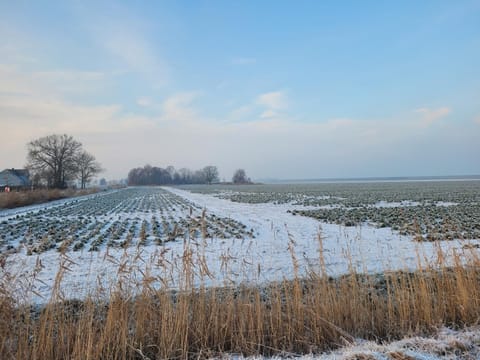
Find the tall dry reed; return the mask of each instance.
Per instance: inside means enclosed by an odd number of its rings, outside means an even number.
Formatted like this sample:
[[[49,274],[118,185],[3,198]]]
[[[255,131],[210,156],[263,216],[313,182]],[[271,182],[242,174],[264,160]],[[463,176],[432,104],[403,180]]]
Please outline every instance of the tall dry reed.
[[[13,208],[35,204],[37,204],[65,198],[73,197],[91,194],[100,191],[97,189],[93,188],[91,189],[80,190],[68,189],[63,190],[57,189],[43,189],[6,192],[0,192],[0,209]]]
[[[439,249],[435,261],[414,272],[386,272],[379,274],[360,274],[353,272],[337,278],[327,277],[325,260],[319,258],[320,272],[311,272],[305,277],[296,276],[293,280],[273,282],[263,286],[214,287],[192,286],[192,273],[210,276],[206,264],[193,260],[195,255],[202,260],[202,254],[193,254],[197,250],[186,241],[184,247],[181,289],[156,288],[153,284],[164,280],[152,276],[146,271],[141,282],[132,284],[126,260],[117,260],[120,274],[119,281],[107,300],[100,296],[93,295],[81,300],[64,300],[59,289],[64,272],[68,270],[69,257],[62,253],[63,261],[48,305],[40,307],[17,304],[11,290],[14,286],[4,270],[0,285],[0,359],[165,359],[204,358],[224,353],[240,353],[246,355],[296,354],[321,351],[354,342],[356,338],[390,340],[413,334],[428,333],[442,325],[459,327],[478,323],[480,316],[480,262],[477,249],[473,248],[463,254],[452,253],[453,263],[446,263],[446,255]],[[294,268],[296,263],[293,240],[290,247]]]

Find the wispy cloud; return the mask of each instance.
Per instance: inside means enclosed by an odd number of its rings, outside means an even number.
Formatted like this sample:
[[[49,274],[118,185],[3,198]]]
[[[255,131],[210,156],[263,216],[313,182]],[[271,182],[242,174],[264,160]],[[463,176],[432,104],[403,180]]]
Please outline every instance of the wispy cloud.
[[[288,103],[286,95],[283,91],[273,91],[275,92],[270,92],[259,95],[255,102],[265,108],[264,109],[260,116],[261,118],[266,119],[278,117],[280,116],[282,111],[288,107]]]
[[[34,77],[42,80],[53,81],[59,81],[73,83],[87,81],[96,81],[104,79],[105,75],[104,73],[96,71],[88,71],[74,70],[70,71],[66,70],[59,70],[55,71],[37,71],[32,73]]]
[[[185,122],[194,120],[195,122],[198,118],[198,112],[191,106],[193,101],[199,97],[201,93],[192,91],[193,92],[183,92],[175,94],[171,96],[165,100],[162,106],[162,112],[161,119],[164,121]]]
[[[107,50],[115,57],[121,60],[132,70],[136,72],[156,73],[164,70],[165,65],[161,59],[157,56],[149,43],[142,34],[122,23],[122,25],[112,22],[103,34],[102,43]]]
[[[262,94],[257,97],[257,103],[265,106],[272,109],[277,110],[283,109],[287,107],[287,102],[285,93],[282,91],[273,91],[275,92],[270,92]]]
[[[88,10],[77,9],[82,22],[84,26],[90,34],[94,43],[98,44],[100,48],[110,55],[112,63],[121,71],[132,72],[145,75],[144,79],[151,81],[156,87],[165,85],[169,79],[169,67],[163,55],[149,33],[149,27],[143,19],[139,19],[132,13],[118,3],[113,6],[109,7],[107,11],[100,13],[92,13],[89,8]]]
[[[64,96],[68,94],[81,94],[81,95],[97,93],[104,91],[107,82],[108,74],[98,71],[63,70],[59,70],[55,71],[41,71],[31,72],[30,75],[34,81],[38,81],[42,86],[59,95]]]
[[[415,110],[415,112],[422,115],[422,116],[421,120],[423,124],[427,126],[445,117],[451,113],[451,108],[447,107],[441,107],[436,109],[426,108],[419,108]]]
[[[281,91],[259,94],[251,103],[237,109],[240,117],[252,117],[251,121],[221,122],[200,111],[197,102],[203,94],[197,91],[174,93],[157,106],[149,97],[137,98],[137,103],[151,103],[152,116],[143,116],[132,113],[127,115],[119,104],[89,106],[67,101],[42,86],[44,77],[35,77],[11,68],[3,67],[0,73],[0,90],[5,79],[1,74],[8,74],[9,81],[20,89],[30,89],[29,93],[10,94],[0,91],[0,142],[5,156],[0,157],[0,164],[4,167],[17,166],[25,162],[25,145],[29,140],[53,132],[65,132],[79,138],[109,171],[109,176],[124,177],[131,168],[149,162],[156,165],[172,164],[194,168],[204,165],[207,160],[219,166],[223,174],[230,176],[237,166],[246,167],[251,176],[291,177],[394,175],[408,173],[413,165],[423,170],[426,163],[433,165],[426,172],[435,170],[435,160],[448,142],[453,158],[480,151],[471,131],[465,130],[453,123],[448,123],[446,129],[421,132],[417,114],[398,115],[395,119],[361,120],[346,118],[338,118],[310,123],[295,121],[286,116],[277,116],[289,108],[286,95]],[[275,117],[254,117],[260,106],[264,115],[271,110]],[[434,119],[448,112],[436,109]],[[371,174],[372,169],[381,169],[382,173]],[[432,116],[429,112],[421,110],[419,114]],[[450,135],[453,131],[458,135],[452,140]]]
[[[104,134],[114,135],[140,130],[144,131],[154,125],[154,121],[147,117],[123,113],[122,106],[117,104],[87,105],[65,99],[57,88],[52,88],[51,84],[64,78],[82,78],[85,74],[46,72],[39,74],[19,69],[15,67],[0,66],[0,129],[0,139],[4,152],[10,154],[8,158],[0,158],[2,164],[8,161],[18,166],[24,162],[25,156],[24,149],[27,142],[35,138],[53,133],[68,133],[80,139],[92,138]],[[98,77],[94,73],[92,78]],[[71,85],[75,84],[74,80]]]
[[[0,58],[2,62],[12,64],[26,63],[31,64],[36,62],[37,60],[35,56],[28,51],[39,45],[34,40],[19,27],[10,21],[8,17],[0,15]]]

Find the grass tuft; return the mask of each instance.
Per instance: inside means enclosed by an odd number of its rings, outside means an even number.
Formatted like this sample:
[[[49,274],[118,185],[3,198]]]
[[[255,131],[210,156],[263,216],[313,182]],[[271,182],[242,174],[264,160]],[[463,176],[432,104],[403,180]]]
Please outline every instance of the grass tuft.
[[[328,277],[323,264],[319,273],[311,272],[305,277],[296,276],[293,280],[273,282],[263,286],[213,287],[192,287],[192,273],[210,274],[205,264],[192,261],[194,249],[186,241],[183,254],[183,280],[179,289],[157,288],[150,285],[154,282],[169,283],[146,273],[141,283],[132,282],[125,258],[119,261],[119,273],[124,274],[106,299],[93,295],[83,300],[65,300],[59,290],[64,270],[68,271],[68,257],[62,253],[61,268],[53,288],[50,302],[40,308],[30,305],[17,305],[14,294],[15,284],[4,268],[0,285],[0,358],[35,359],[146,359],[207,358],[227,353],[247,355],[290,355],[321,352],[346,345],[354,345],[357,338],[379,341],[389,341],[411,335],[423,335],[432,333],[441,326],[460,327],[478,324],[480,317],[480,262],[476,248],[462,255],[453,254],[453,263],[445,264],[446,254],[439,252],[436,260],[414,272],[398,271],[379,274],[360,274],[353,272],[337,278]],[[402,352],[390,352],[389,357],[396,359],[409,359]],[[464,345],[452,342],[451,346],[460,349]],[[291,253],[295,246],[292,238]],[[295,265],[296,259],[292,254],[292,260]]]
[[[99,191],[100,190],[92,188],[94,189],[79,190],[69,189],[62,190],[56,189],[51,189],[49,190],[45,189],[22,191],[4,192],[0,192],[0,209],[14,208],[24,206],[48,202],[50,201],[79,196],[91,194]]]

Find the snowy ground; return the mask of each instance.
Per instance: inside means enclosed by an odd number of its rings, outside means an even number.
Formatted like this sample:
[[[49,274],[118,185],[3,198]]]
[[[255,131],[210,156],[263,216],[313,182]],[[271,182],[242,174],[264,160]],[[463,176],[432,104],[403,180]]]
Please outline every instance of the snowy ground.
[[[38,255],[27,256],[24,250],[9,256],[4,270],[18,280],[17,296],[25,301],[42,302],[48,301],[59,269],[63,266],[62,291],[66,298],[81,297],[100,286],[107,290],[120,277],[141,281],[145,273],[163,279],[152,283],[158,286],[180,287],[184,251],[187,244],[196,250],[192,259],[193,264],[206,264],[209,271],[196,274],[195,283],[203,282],[207,285],[233,285],[242,282],[263,282],[293,277],[294,271],[294,258],[298,261],[300,275],[310,269],[319,270],[320,238],[322,244],[326,270],[331,275],[341,274],[353,269],[362,272],[378,272],[386,270],[413,269],[426,260],[435,258],[439,248],[447,252],[454,248],[460,253],[480,244],[479,240],[430,243],[415,243],[410,236],[402,236],[387,228],[378,229],[370,226],[348,227],[321,223],[314,219],[293,215],[286,211],[296,209],[292,204],[252,204],[238,203],[208,195],[194,193],[174,188],[163,188],[199,207],[194,209],[205,208],[206,213],[233,219],[254,230],[255,237],[233,238],[222,239],[213,237],[205,240],[175,241],[159,245],[151,241],[140,247],[133,246],[126,249],[102,247],[99,252],[70,251],[62,257],[58,251],[50,250]],[[112,215],[111,220],[122,217],[150,218],[152,214],[142,211],[137,214],[131,213]],[[34,207],[35,211],[59,205],[55,203]],[[177,208],[172,214],[176,217],[182,216]],[[95,201],[93,196],[80,201]],[[27,294],[26,290],[31,288],[35,291]],[[15,212],[21,214],[23,210],[19,209]]]
[[[472,360],[480,359],[480,328],[475,327],[456,331],[445,328],[439,330],[438,333],[431,337],[419,337],[405,338],[399,341],[385,344],[378,344],[374,342],[358,340],[356,344],[350,344],[334,352],[317,355],[295,356],[295,354],[287,354],[283,357],[277,357],[269,358],[269,360],[278,360],[288,358],[294,358],[300,360],[453,360],[457,359]],[[232,355],[229,359],[236,360],[240,360],[245,358]],[[252,360],[266,360],[266,358],[258,357],[246,358]]]

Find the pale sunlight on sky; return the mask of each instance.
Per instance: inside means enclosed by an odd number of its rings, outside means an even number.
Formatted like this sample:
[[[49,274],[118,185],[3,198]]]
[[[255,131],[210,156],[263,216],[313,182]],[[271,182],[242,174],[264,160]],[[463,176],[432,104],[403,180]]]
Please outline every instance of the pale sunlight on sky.
[[[146,165],[197,168],[212,164],[218,166],[221,177],[230,178],[235,168],[245,168],[251,178],[310,178],[480,174],[480,1],[436,1],[429,1],[134,1],[1,1],[0,9],[0,168],[23,167],[26,162],[26,142],[53,133],[74,135],[107,170],[102,176],[112,179],[125,178],[131,168]]]

